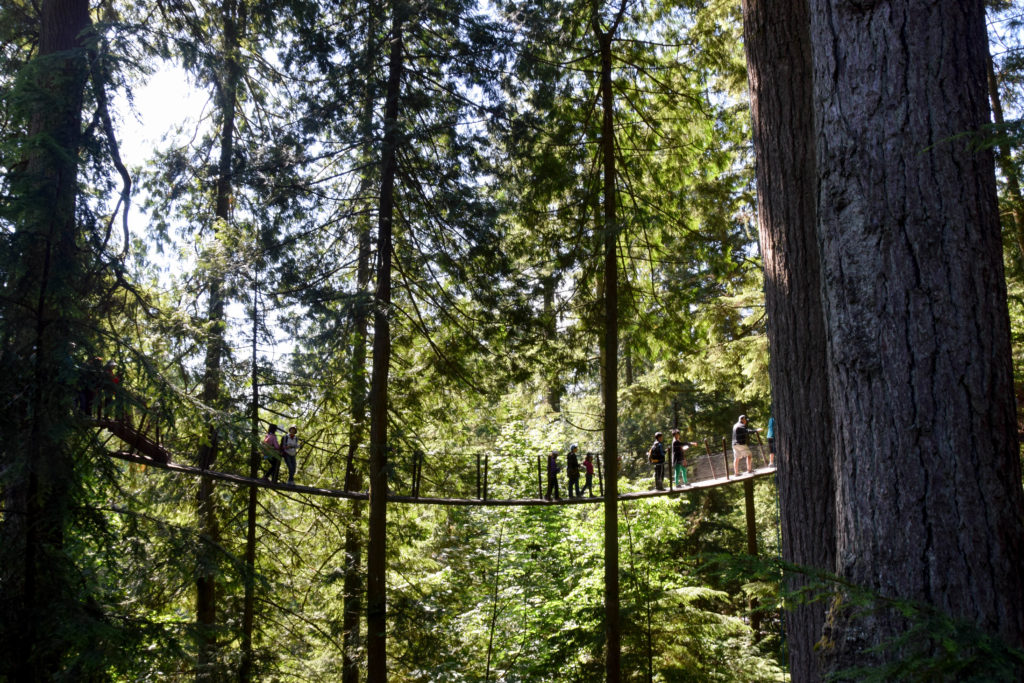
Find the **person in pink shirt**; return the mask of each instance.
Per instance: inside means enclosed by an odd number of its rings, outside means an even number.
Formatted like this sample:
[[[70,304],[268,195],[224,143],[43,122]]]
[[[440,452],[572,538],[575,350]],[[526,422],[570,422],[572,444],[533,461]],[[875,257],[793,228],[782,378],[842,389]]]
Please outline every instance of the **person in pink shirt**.
[[[594,467],[592,455],[588,453],[585,457],[583,465],[585,470],[585,483],[580,494],[582,498],[582,491],[589,491],[589,497],[595,497],[593,490],[593,481]]]
[[[269,468],[264,476],[264,480],[278,482],[281,462],[282,451],[276,435],[278,428],[276,425],[271,424],[268,429],[267,433],[264,437],[262,443],[264,458],[269,464]]]

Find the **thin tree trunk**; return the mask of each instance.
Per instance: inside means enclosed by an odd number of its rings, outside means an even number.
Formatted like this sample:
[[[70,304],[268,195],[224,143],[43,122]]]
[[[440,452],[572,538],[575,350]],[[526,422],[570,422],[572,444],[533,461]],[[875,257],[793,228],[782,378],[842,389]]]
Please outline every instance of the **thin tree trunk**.
[[[621,677],[621,645],[619,585],[618,511],[617,489],[618,477],[617,439],[618,419],[617,395],[618,389],[618,285],[617,248],[618,234],[614,126],[614,94],[612,88],[612,63],[611,44],[625,10],[625,0],[621,2],[616,16],[608,31],[602,31],[599,0],[592,0],[592,26],[600,51],[601,73],[600,90],[602,109],[602,125],[600,147],[602,158],[603,182],[604,301],[603,372],[604,415],[603,436],[607,477],[604,507],[605,541],[606,682],[617,683]]]
[[[248,491],[246,544],[244,553],[245,575],[242,638],[242,655],[239,671],[239,680],[243,683],[247,683],[252,680],[253,660],[252,640],[254,623],[255,593],[255,566],[256,544],[257,506],[258,487],[250,486]],[[261,433],[259,417],[260,400],[259,395],[258,346],[259,321],[258,310],[259,294],[258,273],[254,273],[253,295],[251,369],[252,394],[250,428],[253,439],[250,448],[250,460],[249,475],[253,480],[259,477],[260,447],[256,440]]]
[[[973,149],[961,134],[979,132],[989,116],[985,83],[987,40],[983,2],[929,3],[893,0],[883,3],[837,3],[814,0],[811,13],[818,134],[818,216],[827,327],[829,387],[834,416],[837,498],[837,559],[839,575],[882,596],[927,603],[1020,647],[1024,642],[1024,502],[1017,445],[1008,317],[992,153]],[[897,661],[905,653],[868,651],[903,632],[906,620],[890,611],[866,614],[837,609],[832,613],[827,670]]]
[[[492,593],[492,612],[490,621],[488,647],[486,664],[485,683],[489,683],[491,670],[491,662],[493,654],[493,644],[498,612],[498,604],[499,582],[501,567],[501,557],[503,549],[503,539],[504,523],[499,529],[496,564],[494,576],[494,585]]]
[[[56,676],[72,643],[66,630],[71,606],[66,599],[75,594],[73,572],[64,553],[64,537],[73,509],[69,496],[76,477],[73,457],[66,445],[73,387],[61,374],[72,355],[81,282],[74,280],[83,273],[81,253],[76,246],[78,228],[75,218],[83,96],[88,70],[83,36],[90,25],[87,2],[80,0],[44,0],[41,9],[38,55],[24,69],[23,96],[28,103],[28,142],[24,167],[11,169],[11,195],[4,198],[17,223],[11,243],[21,268],[19,273],[6,273],[14,282],[4,289],[3,318],[9,325],[10,343],[3,351],[4,369],[25,383],[22,394],[9,397],[3,460],[6,464],[0,572],[0,608],[4,613],[0,651],[0,679],[9,674],[11,681],[44,681]],[[23,371],[11,366],[25,364]]]
[[[754,481],[751,477],[743,481],[744,492],[745,514],[747,541],[747,553],[754,557],[758,556],[757,534],[754,491]],[[752,597],[749,602],[751,628],[754,634],[755,641],[760,641],[761,617],[758,607],[759,603],[756,597]]]
[[[835,500],[831,442],[831,416],[826,369],[826,341],[821,285],[821,269],[816,229],[813,94],[808,0],[744,0],[743,7],[745,48],[747,55],[758,191],[758,216],[763,260],[773,406],[778,432],[778,482],[781,513],[783,557],[787,562],[814,570],[832,572],[835,568]],[[794,606],[786,614],[790,672],[794,682],[821,680],[822,675],[814,648],[824,627],[826,606],[819,602]],[[796,592],[807,584],[806,574],[786,573],[786,589]]]
[[[386,534],[388,380],[391,348],[390,331],[391,298],[392,234],[394,207],[394,190],[397,160],[399,99],[404,57],[403,30],[408,8],[403,0],[394,0],[393,9],[389,71],[385,101],[384,132],[381,165],[381,186],[378,222],[376,292],[374,302],[374,335],[372,380],[370,398],[370,460],[369,535],[367,569],[367,628],[368,680],[372,683],[385,683],[387,670],[386,645]]]

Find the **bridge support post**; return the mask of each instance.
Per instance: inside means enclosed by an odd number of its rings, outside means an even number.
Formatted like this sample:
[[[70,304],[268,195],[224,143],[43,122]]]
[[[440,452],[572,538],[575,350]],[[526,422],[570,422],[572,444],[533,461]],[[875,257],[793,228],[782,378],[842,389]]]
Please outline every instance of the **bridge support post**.
[[[722,442],[723,446],[723,460],[725,468],[726,479],[730,479],[730,472],[728,460],[727,443],[727,439],[723,436]]]
[[[537,460],[538,487],[538,498],[544,498],[544,492],[542,474],[542,467],[541,456],[537,455]]]
[[[747,553],[755,558],[758,554],[758,549],[756,529],[756,519],[754,501],[754,480],[752,476],[743,481],[744,490],[747,538]],[[758,609],[758,598],[751,598],[749,605],[751,627],[755,635],[755,639],[759,639],[761,618]]]

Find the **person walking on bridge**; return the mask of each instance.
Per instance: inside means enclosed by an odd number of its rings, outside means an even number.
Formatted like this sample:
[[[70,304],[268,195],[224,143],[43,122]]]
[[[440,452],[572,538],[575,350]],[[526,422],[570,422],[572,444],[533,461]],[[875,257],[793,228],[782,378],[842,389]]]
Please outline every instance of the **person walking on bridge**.
[[[594,467],[592,454],[588,453],[584,458],[585,478],[585,483],[583,489],[588,491],[590,497],[595,497],[593,491],[593,483]]]
[[[577,444],[572,444],[567,455],[568,497],[573,498],[582,496],[579,483],[580,471],[580,465],[577,452]]]
[[[686,452],[692,446],[696,446],[697,442],[682,442],[680,439],[680,429],[672,429],[673,440],[671,445],[672,449],[672,462],[674,466],[674,482],[677,487],[683,484],[689,484],[688,480]]]
[[[663,433],[659,431],[654,434],[655,440],[648,452],[649,461],[654,465],[654,486],[655,490],[664,490],[665,451],[662,441]]]
[[[263,438],[262,444],[264,455],[264,459],[268,461],[269,467],[264,476],[264,480],[277,482],[279,478],[282,450],[275,433],[280,429],[272,423],[268,428],[267,434]]]
[[[733,426],[732,439],[732,445],[734,453],[734,475],[738,477],[740,473],[739,468],[740,458],[744,457],[746,461],[747,473],[752,473],[752,458],[749,443],[749,432],[758,432],[761,430],[750,425],[746,415],[740,415],[737,423]]]
[[[547,491],[545,497],[546,500],[552,500],[552,493],[555,500],[560,500],[557,476],[561,469],[557,461],[557,451],[552,450],[549,455],[547,461]]]
[[[297,427],[292,426],[286,435],[281,438],[281,449],[284,460],[289,472],[288,483],[293,484],[297,467],[296,454],[300,444],[297,434]]]

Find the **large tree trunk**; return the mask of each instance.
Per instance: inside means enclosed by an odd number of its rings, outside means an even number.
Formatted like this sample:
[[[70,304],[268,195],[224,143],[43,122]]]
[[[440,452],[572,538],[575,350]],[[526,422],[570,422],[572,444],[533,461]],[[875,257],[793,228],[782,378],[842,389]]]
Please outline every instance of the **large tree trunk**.
[[[1008,321],[992,154],[974,149],[960,134],[976,132],[988,119],[985,83],[986,39],[984,7],[981,0],[860,2],[813,0],[811,18],[817,112],[818,206],[837,484],[837,567],[840,575],[885,597],[923,601],[1002,637],[1015,647],[1024,644],[1024,499],[1017,451]],[[893,613],[858,614],[835,610],[826,667],[833,671],[855,664],[891,661],[900,654],[871,654],[866,649],[895,637],[906,624]]]
[[[778,426],[778,486],[782,519],[783,558],[788,562],[815,570],[835,571],[835,497],[831,444],[831,424],[826,369],[826,342],[821,293],[821,272],[816,230],[813,95],[808,0],[744,0],[743,9],[758,187],[758,216],[764,268],[773,410]],[[814,646],[823,629],[826,606],[818,602],[797,606],[787,614],[790,671],[794,681],[813,681],[822,679]],[[807,584],[805,574],[788,573],[787,589],[795,591]]]
[[[16,223],[8,262],[17,266],[5,272],[2,310],[5,332],[2,367],[13,394],[7,396],[3,453],[4,512],[0,556],[0,608],[3,612],[0,651],[0,677],[15,681],[51,681],[74,645],[67,632],[76,603],[76,581],[64,548],[64,536],[75,508],[69,497],[76,484],[75,460],[67,445],[74,388],[67,362],[73,355],[75,334],[80,334],[82,258],[76,243],[78,226],[75,219],[83,95],[88,71],[84,41],[90,22],[86,0],[43,0],[37,56],[24,67],[20,94],[29,125],[23,166],[11,170],[11,191],[3,213]]]
[[[218,677],[216,663],[217,547],[220,541],[213,479],[202,477],[197,495],[197,512],[200,540],[196,585],[196,616],[198,643],[197,680],[212,680]],[[215,219],[225,222],[229,220],[233,190],[233,154],[238,85],[241,75],[239,56],[240,15],[244,16],[244,5],[232,0],[225,0],[221,9],[223,36],[224,80],[218,84],[219,102],[222,118],[215,204]],[[222,364],[227,352],[225,337],[225,311],[224,274],[216,270],[211,276],[209,287],[206,352],[203,381],[202,400],[207,407],[221,408],[223,388]],[[213,468],[219,449],[219,437],[215,419],[210,418],[205,427],[207,442],[200,448],[199,465],[202,469]]]
[[[376,292],[374,302],[374,336],[371,391],[370,395],[369,532],[367,567],[367,675],[370,682],[386,681],[386,534],[388,382],[391,347],[390,341],[392,238],[397,151],[399,137],[398,120],[400,90],[404,58],[403,30],[408,8],[404,0],[394,0],[389,71],[385,100],[384,133],[381,162],[381,186],[378,222]]]

